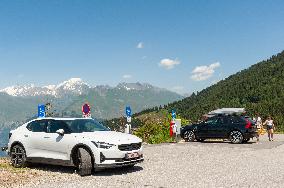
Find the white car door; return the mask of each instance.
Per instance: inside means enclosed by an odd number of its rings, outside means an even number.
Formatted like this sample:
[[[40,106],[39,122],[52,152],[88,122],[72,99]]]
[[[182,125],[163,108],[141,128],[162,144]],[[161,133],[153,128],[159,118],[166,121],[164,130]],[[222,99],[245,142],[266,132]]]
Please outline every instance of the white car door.
[[[45,143],[44,148],[47,152],[47,158],[55,159],[60,160],[70,160],[71,145],[72,146],[74,146],[76,141],[75,137],[72,135],[70,130],[67,125],[63,121],[57,120],[49,120],[48,123],[47,128],[47,132],[45,138]],[[55,132],[60,129],[64,129],[64,135],[59,135],[59,134]]]
[[[29,157],[36,158],[42,158],[46,156],[47,152],[43,147],[45,143],[46,131],[47,121],[45,120],[35,120],[27,125],[27,127],[28,131],[24,132],[25,143],[26,147],[26,154],[29,159]]]

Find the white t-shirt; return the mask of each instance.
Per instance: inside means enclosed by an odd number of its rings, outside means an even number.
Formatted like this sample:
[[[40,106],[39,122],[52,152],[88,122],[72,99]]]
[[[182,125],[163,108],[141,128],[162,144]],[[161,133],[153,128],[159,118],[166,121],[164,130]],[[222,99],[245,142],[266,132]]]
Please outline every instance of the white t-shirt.
[[[261,124],[262,120],[261,117],[257,117],[257,118],[256,122]]]
[[[256,122],[257,128],[261,128],[262,121],[261,117],[257,117],[256,120]]]
[[[267,120],[267,125],[269,126],[273,126],[273,120]]]

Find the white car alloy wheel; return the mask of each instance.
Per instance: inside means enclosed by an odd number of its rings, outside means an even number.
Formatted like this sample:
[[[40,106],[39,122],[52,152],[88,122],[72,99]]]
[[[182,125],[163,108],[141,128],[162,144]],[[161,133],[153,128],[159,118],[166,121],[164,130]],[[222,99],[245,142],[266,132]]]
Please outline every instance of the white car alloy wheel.
[[[235,144],[242,143],[243,141],[243,137],[241,132],[239,131],[232,131],[230,134],[230,141]]]
[[[10,157],[11,155],[11,160],[12,166],[18,168],[25,167],[26,165],[26,156],[24,148],[20,145],[16,145],[12,147]]]
[[[184,134],[184,139],[187,141],[194,141],[195,139],[195,135],[193,131],[186,131]]]

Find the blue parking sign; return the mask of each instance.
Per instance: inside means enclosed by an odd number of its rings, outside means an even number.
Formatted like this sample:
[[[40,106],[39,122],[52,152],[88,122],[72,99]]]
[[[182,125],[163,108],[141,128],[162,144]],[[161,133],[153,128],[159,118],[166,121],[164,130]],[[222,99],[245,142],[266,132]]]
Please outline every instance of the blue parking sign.
[[[38,117],[40,118],[44,118],[45,116],[45,105],[38,105]]]
[[[172,119],[176,119],[176,111],[174,110],[172,110],[171,117],[172,115]]]
[[[126,106],[126,116],[129,117],[131,116],[131,110],[130,106]]]

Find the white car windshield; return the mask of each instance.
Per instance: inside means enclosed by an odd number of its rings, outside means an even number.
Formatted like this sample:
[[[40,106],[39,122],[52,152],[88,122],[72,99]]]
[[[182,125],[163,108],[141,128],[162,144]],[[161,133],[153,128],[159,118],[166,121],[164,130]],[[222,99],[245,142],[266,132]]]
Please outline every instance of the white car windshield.
[[[77,119],[75,120],[63,120],[63,122],[67,124],[68,127],[72,134],[73,133],[92,132],[99,131],[108,131],[110,130],[97,121],[93,119]]]

